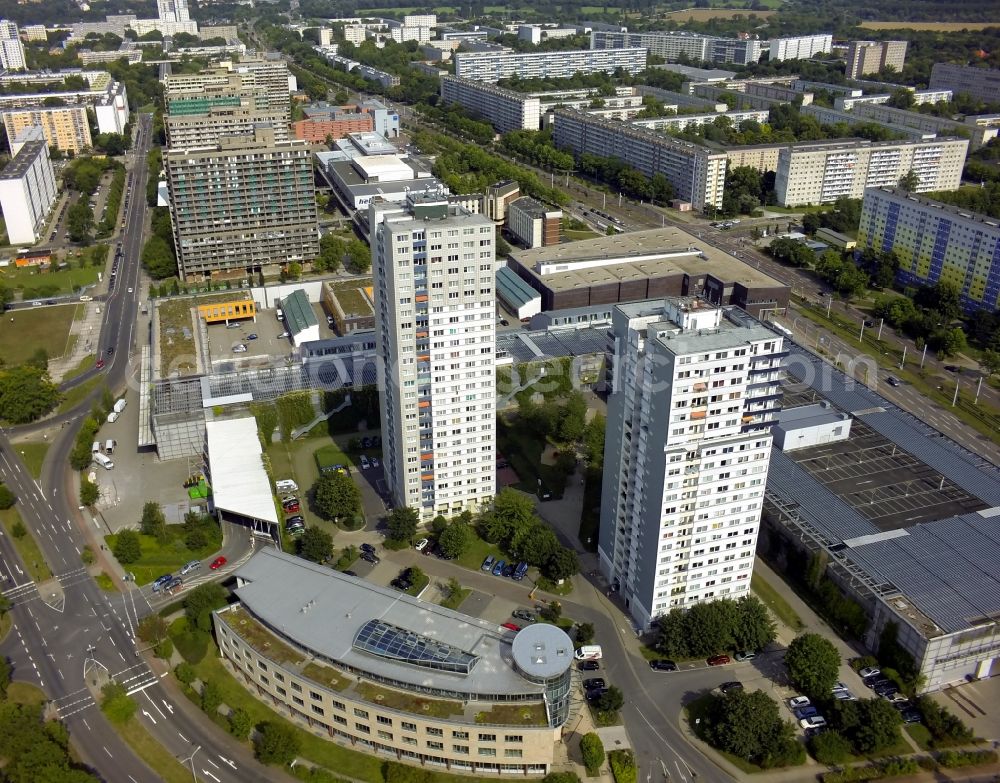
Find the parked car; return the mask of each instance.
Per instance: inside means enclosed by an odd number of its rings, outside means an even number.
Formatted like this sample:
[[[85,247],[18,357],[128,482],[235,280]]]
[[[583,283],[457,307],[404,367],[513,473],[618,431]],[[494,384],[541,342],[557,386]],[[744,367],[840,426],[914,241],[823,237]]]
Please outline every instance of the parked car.
[[[398,576],[391,581],[391,585],[397,589],[404,592],[412,587],[412,583],[406,578],[402,576]]]
[[[244,344],[236,344],[232,346],[232,353],[240,353],[247,352],[247,346]]]
[[[800,727],[804,729],[813,729],[824,728],[827,726],[827,722],[823,716],[816,715],[814,716],[802,719],[799,722]]]
[[[844,683],[838,681],[831,689],[832,692],[843,691],[847,691],[849,690],[848,686]]]
[[[286,526],[297,524],[304,524],[305,522],[304,518],[300,515],[296,515],[288,518],[285,522]]]
[[[809,698],[805,696],[797,696],[789,699],[788,705],[793,711],[800,708],[810,706],[811,702]]]
[[[430,541],[426,538],[422,538],[416,543],[414,548],[419,552],[423,552],[425,548],[429,545]]]
[[[523,620],[529,623],[532,623],[536,621],[535,615],[530,611],[522,609],[515,609],[512,613],[512,617]]]
[[[756,657],[756,653],[752,651],[740,651],[735,654],[735,660],[739,662],[749,661],[752,660]]]
[[[380,562],[380,558],[373,552],[366,551],[362,551],[360,558],[373,565],[378,565]]]
[[[505,565],[505,560],[500,560],[495,563],[492,570],[492,574],[495,576],[499,576],[501,575]]]
[[[526,562],[522,562],[517,565],[514,571],[512,578],[517,581],[523,580],[527,573],[529,567]]]
[[[517,567],[513,564],[507,564],[502,571],[502,577],[512,578],[514,574]]]
[[[898,687],[892,683],[878,686],[873,690],[877,695],[890,700],[899,693]]]
[[[361,543],[359,549],[360,547],[361,552],[365,552],[375,554],[375,550],[374,546],[368,543]]]
[[[600,669],[600,663],[596,660],[584,660],[577,663],[577,668],[582,671],[595,671]]]
[[[370,468],[370,463],[366,455],[362,454],[359,460],[360,466],[362,470],[366,470]]]
[[[258,335],[256,333],[252,333],[248,335],[247,336],[246,340],[251,341],[256,340],[258,339]]]
[[[722,693],[727,695],[734,692],[742,691],[744,687],[740,681],[730,681],[721,684],[719,687]]]
[[[731,663],[731,658],[727,655],[718,655],[708,658],[707,661],[708,665],[712,666],[725,665]]]
[[[218,556],[210,565],[210,569],[217,570],[223,566],[228,562],[226,557],[222,556]]]
[[[492,555],[488,555],[484,560],[480,570],[488,572],[492,571],[495,560]]]
[[[104,368],[105,366],[105,360],[102,358],[97,360],[96,365],[96,369],[100,370]]]
[[[371,448],[371,440],[368,436],[361,438],[361,448],[366,449]]]
[[[283,509],[286,514],[294,514],[300,512],[301,509],[299,503],[292,503],[283,506]]]
[[[167,584],[173,579],[173,574],[164,574],[157,578],[152,584],[152,588],[153,592],[158,592]]]
[[[665,659],[653,659],[655,660],[650,660],[649,665],[652,670],[657,671],[665,671],[672,672],[677,670],[677,666],[675,662]]]
[[[512,631],[517,632],[521,630],[521,627],[513,623],[509,622],[506,622],[500,625],[503,628]]]
[[[900,387],[901,383],[898,379],[893,376],[887,376],[886,380],[891,386],[896,387]]]
[[[861,669],[858,673],[861,678],[864,679],[876,676],[881,674],[881,670],[876,667],[867,667]]]
[[[919,723],[922,719],[921,713],[915,709],[908,709],[901,712],[901,716],[905,724],[906,723]]]
[[[585,693],[586,699],[589,701],[595,701],[599,699],[607,692],[608,688],[596,688]]]
[[[599,688],[606,688],[606,682],[603,678],[597,677],[595,678],[590,678],[583,680],[583,686],[585,690],[590,691]]]
[[[377,456],[373,456],[372,458],[371,456],[371,466],[372,468],[376,468],[380,467],[380,462],[378,457]]]
[[[818,710],[815,706],[809,705],[807,706],[799,707],[793,711],[796,718],[800,720],[814,716],[819,714]]]

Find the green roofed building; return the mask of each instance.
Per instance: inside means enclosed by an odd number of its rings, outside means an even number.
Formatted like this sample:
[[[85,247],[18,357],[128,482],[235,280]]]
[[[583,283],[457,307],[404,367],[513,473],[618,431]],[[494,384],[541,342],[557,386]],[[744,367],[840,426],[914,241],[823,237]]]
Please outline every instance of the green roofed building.
[[[281,300],[281,307],[286,329],[290,336],[294,345],[298,346],[302,343],[308,341],[314,341],[319,339],[319,324],[315,314],[304,290],[298,289]]]

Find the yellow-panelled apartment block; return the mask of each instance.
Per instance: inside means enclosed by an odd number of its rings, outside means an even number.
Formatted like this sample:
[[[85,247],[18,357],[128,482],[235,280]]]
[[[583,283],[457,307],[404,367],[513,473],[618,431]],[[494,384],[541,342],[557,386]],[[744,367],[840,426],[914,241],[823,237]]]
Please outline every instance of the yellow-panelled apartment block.
[[[256,306],[253,300],[235,301],[198,305],[199,316],[209,324],[239,319],[256,318]]]
[[[27,126],[39,125],[43,130],[47,143],[63,152],[76,154],[92,146],[92,139],[85,106],[58,106],[56,107],[37,107],[7,110],[2,112],[1,116],[10,142]]]

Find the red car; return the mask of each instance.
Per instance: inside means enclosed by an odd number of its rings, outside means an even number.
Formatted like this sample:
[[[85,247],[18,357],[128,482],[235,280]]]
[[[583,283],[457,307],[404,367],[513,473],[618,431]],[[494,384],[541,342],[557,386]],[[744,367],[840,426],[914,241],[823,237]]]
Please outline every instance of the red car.
[[[514,632],[517,632],[521,630],[521,627],[513,623],[504,622],[501,627]]]
[[[227,563],[227,559],[223,556],[218,556],[210,565],[210,569],[215,570],[220,568]]]
[[[731,663],[730,657],[726,655],[715,655],[717,656],[710,657],[707,661],[708,665],[713,666],[723,665]]]
[[[100,370],[104,368],[105,367],[105,363],[104,359],[98,359],[96,363],[96,369]]]
[[[297,503],[293,503],[282,506],[286,514],[298,513],[300,510],[300,505]]]

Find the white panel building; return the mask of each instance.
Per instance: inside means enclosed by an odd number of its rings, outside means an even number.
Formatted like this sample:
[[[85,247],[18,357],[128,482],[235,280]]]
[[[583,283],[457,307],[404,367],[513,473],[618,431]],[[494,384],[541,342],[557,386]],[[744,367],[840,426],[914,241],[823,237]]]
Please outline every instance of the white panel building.
[[[646,68],[647,52],[646,48],[622,48],[611,50],[574,50],[519,53],[507,50],[501,51],[457,52],[454,56],[455,76],[492,83],[517,75],[523,78],[570,78],[577,72],[588,74],[603,72],[612,73],[620,68],[633,76]]]
[[[514,130],[538,130],[541,122],[541,98],[509,90],[484,82],[444,75],[441,79],[440,93],[444,104],[457,103],[466,109],[488,121],[502,134]]]
[[[110,133],[123,134],[130,117],[126,86],[121,82],[115,82],[104,96],[99,99],[94,105],[99,133]]]
[[[603,494],[598,553],[601,571],[619,591],[636,624],[646,629],[652,620],[674,608],[722,598],[739,598],[749,592],[772,441],[770,430],[779,409],[782,337],[737,308],[722,310],[700,299],[684,297],[616,305],[612,312],[613,384],[608,406]]]
[[[55,179],[47,142],[41,139],[23,142],[19,151],[0,174],[0,204],[6,224],[10,244],[35,244],[57,195]]]
[[[15,22],[7,20],[0,20],[0,66],[4,70],[23,70],[27,68],[23,44],[20,41],[18,28]]]
[[[377,357],[381,406],[385,476],[396,505],[416,509],[425,523],[438,514],[449,516],[478,508],[493,497],[495,490],[495,300],[494,285],[495,226],[489,218],[469,212],[441,197],[411,197],[405,205],[377,203],[370,207]]]
[[[769,57],[770,61],[803,59],[807,59],[819,53],[830,53],[832,49],[832,34],[819,34],[815,35],[779,38],[770,40],[770,52]]]

